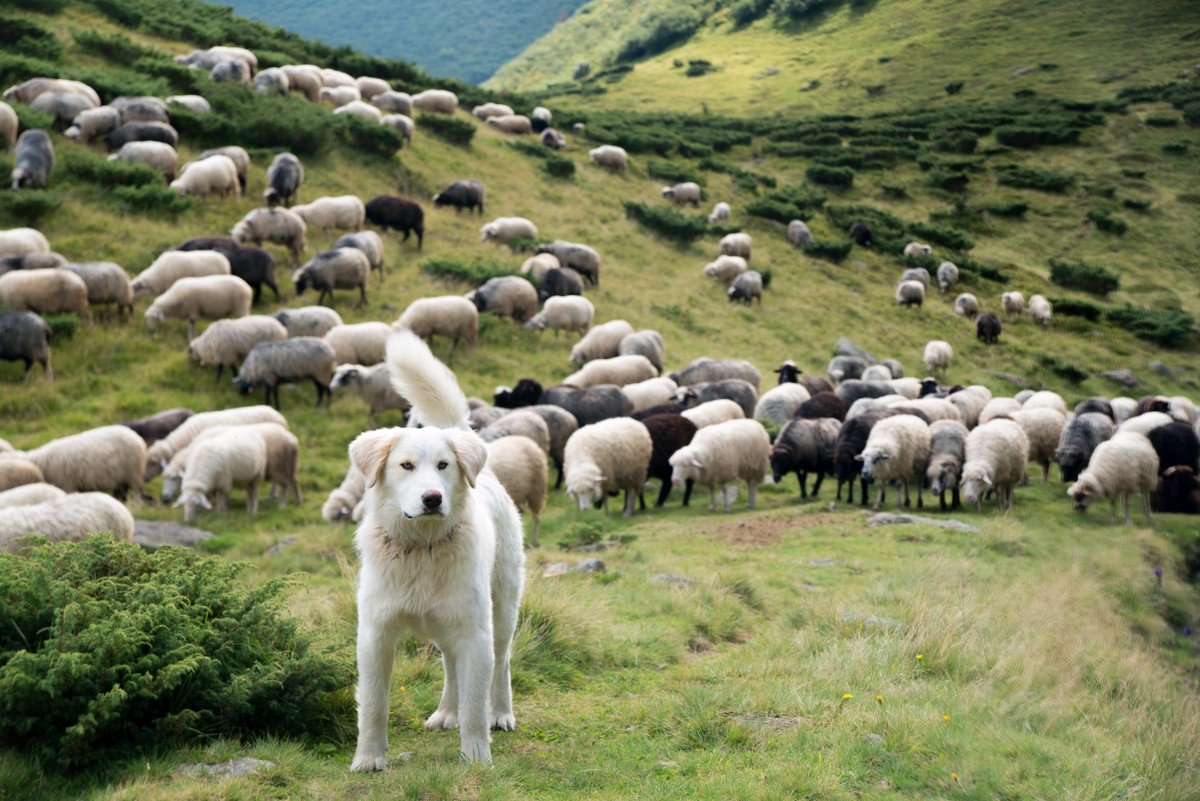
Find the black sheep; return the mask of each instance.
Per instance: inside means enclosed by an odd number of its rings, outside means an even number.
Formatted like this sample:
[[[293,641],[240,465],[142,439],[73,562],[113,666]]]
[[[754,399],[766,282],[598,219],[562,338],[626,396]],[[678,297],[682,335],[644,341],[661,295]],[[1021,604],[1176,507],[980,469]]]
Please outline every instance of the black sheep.
[[[47,378],[53,377],[50,362],[50,346],[51,330],[48,324],[37,314],[26,311],[0,311],[0,360],[11,361],[23,361],[25,366],[22,381],[27,379],[35,362],[40,363]]]
[[[872,232],[868,225],[860,221],[856,221],[850,225],[848,232],[849,236],[858,246],[869,247],[873,244]]]
[[[999,337],[1002,332],[1003,328],[1001,321],[995,314],[988,313],[980,316],[976,321],[976,335],[978,340],[988,344],[997,344]]]
[[[1162,475],[1150,498],[1151,508],[1154,512],[1196,515],[1200,513],[1200,482],[1191,468],[1179,465],[1168,468]]]
[[[779,375],[778,383],[781,385],[787,383],[800,383],[798,381],[801,371],[792,360],[786,360],[780,367],[773,371]]]
[[[643,421],[648,418],[656,415],[667,414],[679,414],[687,408],[682,404],[675,401],[668,401],[670,402],[649,407],[645,409],[639,410],[629,415],[632,419]]]
[[[662,485],[654,506],[663,507],[672,487],[672,467],[669,462],[670,457],[678,450],[690,444],[698,429],[694,423],[677,413],[665,413],[648,416],[641,420],[649,432],[652,440],[652,450],[647,477],[659,479]],[[684,494],[683,505],[687,507],[694,482],[689,479],[686,483]]]
[[[538,286],[538,300],[543,302],[550,297],[560,296],[583,295],[583,280],[575,270],[568,268],[551,268],[543,277]]]
[[[1113,436],[1115,428],[1112,418],[1100,412],[1088,412],[1077,415],[1063,430],[1054,457],[1060,468],[1062,482],[1074,482],[1087,466],[1097,446]]]
[[[274,291],[276,301],[281,298],[276,281],[276,261],[273,255],[264,249],[256,247],[239,247],[236,251],[225,252],[231,266],[231,274],[240,278],[250,285],[253,291],[252,303],[257,304],[260,300],[263,283]]]
[[[1137,403],[1132,416],[1138,416],[1150,412],[1160,412],[1165,414],[1169,414],[1169,402],[1165,399],[1147,395],[1140,398]]]
[[[407,241],[411,232],[417,233],[419,250],[423,247],[424,211],[416,202],[403,198],[385,195],[376,197],[365,204],[366,219],[370,223],[383,229],[391,228],[403,232],[403,241]]]
[[[174,128],[166,123],[156,122],[128,122],[106,137],[106,144],[110,150],[118,150],[127,143],[137,141],[156,141],[165,143],[178,148],[178,134]]]
[[[168,435],[194,414],[192,410],[182,407],[167,410],[138,420],[121,422],[120,424],[131,429],[141,437],[148,446],[161,439],[165,439]]]
[[[889,395],[896,394],[894,388],[887,382],[866,381],[859,379],[849,379],[841,382],[835,390],[836,395],[840,398],[848,410],[858,400],[864,398],[877,398]]]
[[[1103,397],[1092,397],[1077,404],[1074,409],[1074,413],[1076,417],[1086,413],[1100,413],[1105,415],[1115,422],[1116,418],[1115,413],[1109,400]]]
[[[521,378],[513,388],[498,388],[494,395],[494,405],[498,408],[513,409],[540,404],[543,392],[543,386],[535,380],[530,378]]]
[[[1200,439],[1189,424],[1182,422],[1174,422],[1167,425],[1160,426],[1150,431],[1147,436],[1159,459],[1159,476],[1163,475],[1166,470],[1172,467],[1179,466],[1189,467],[1194,474],[1200,471]]]
[[[11,189],[15,191],[21,188],[46,188],[55,163],[53,144],[48,134],[41,129],[31,129],[23,132],[17,140],[14,166],[11,172]]]
[[[483,182],[473,179],[454,181],[450,186],[433,196],[434,206],[453,206],[457,213],[465,208],[470,212],[473,208],[477,208],[481,216],[484,212],[485,190]]]
[[[861,454],[864,449],[872,427],[880,420],[895,414],[892,410],[873,410],[845,421],[840,430],[834,448],[834,474],[838,482],[837,500],[841,500],[841,492],[843,484],[849,484],[847,503],[853,504],[853,495],[854,483],[856,479],[861,481],[861,506],[867,506],[867,487],[871,480],[862,476],[860,463],[854,458]]]
[[[809,473],[816,473],[816,479],[812,488],[812,494],[815,499],[826,473],[834,473],[834,451],[838,439],[839,427],[836,420],[826,419],[794,419],[786,424],[777,437],[770,456],[770,461],[775,482],[779,484],[788,473],[795,472],[799,480],[801,499],[807,499],[808,495],[806,484]]]
[[[693,408],[703,403],[720,399],[732,400],[740,406],[746,418],[752,418],[757,400],[757,393],[751,383],[740,379],[725,379],[718,381],[704,382],[681,388],[678,398],[688,408]]]
[[[215,250],[225,253],[242,247],[236,240],[228,236],[214,236],[212,237],[196,237],[190,239],[173,249],[180,251]]]
[[[801,403],[794,415],[795,418],[808,419],[832,418],[840,421],[844,421],[847,408],[845,403],[833,392],[823,391],[814,395],[808,400]]]

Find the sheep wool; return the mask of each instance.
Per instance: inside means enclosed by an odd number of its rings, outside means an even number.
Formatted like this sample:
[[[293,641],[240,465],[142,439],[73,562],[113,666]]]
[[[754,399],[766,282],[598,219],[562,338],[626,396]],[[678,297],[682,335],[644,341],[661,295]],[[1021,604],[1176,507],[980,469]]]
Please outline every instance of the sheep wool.
[[[195,338],[195,321],[201,318],[212,320],[243,317],[249,314],[254,290],[242,279],[231,275],[211,275],[199,277],[179,279],[165,292],[157,298],[144,314],[148,329],[152,331],[169,318],[187,320],[189,340]]]
[[[74,313],[90,324],[92,320],[88,302],[87,286],[81,278],[68,270],[48,269],[17,270],[0,275],[0,306],[6,306],[15,311],[30,311],[42,314],[64,312]]]
[[[762,421],[769,421],[781,424],[787,423],[795,414],[800,405],[810,399],[811,395],[802,385],[794,383],[788,383],[779,385],[765,392],[759,397],[754,409],[753,418]]]
[[[739,276],[747,271],[748,265],[744,257],[732,255],[721,255],[715,260],[707,264],[703,270],[704,275],[727,285]]]
[[[52,542],[81,540],[98,533],[110,532],[119,540],[132,543],[134,531],[133,517],[123,504],[102,493],[78,493],[37,504],[0,509],[0,550],[17,553],[21,547],[21,539],[31,534],[43,535]]]
[[[555,296],[546,299],[541,312],[535,315],[526,323],[526,327],[542,331],[549,329],[554,330],[556,341],[560,331],[577,332],[582,337],[591,326],[595,315],[594,305],[587,299],[581,296]]]
[[[525,436],[516,435],[502,437],[487,443],[488,455],[487,464],[519,509],[528,512],[531,519],[530,543],[532,547],[539,547],[540,516],[547,497],[548,471],[546,454]]]
[[[68,493],[48,483],[40,482],[23,485],[0,492],[0,509],[34,505],[64,497]]]
[[[167,251],[160,255],[152,264],[133,279],[132,286],[135,299],[148,296],[157,296],[165,292],[177,281],[183,278],[231,274],[231,266],[227,256],[214,250],[198,250],[196,251]]]
[[[1009,416],[1024,428],[1030,446],[1029,459],[1042,467],[1042,483],[1047,483],[1049,475],[1049,466],[1054,457],[1067,422],[1065,415],[1054,409],[1043,407],[1028,408],[1027,404],[1021,411],[1014,412]]]
[[[356,514],[365,494],[365,477],[352,462],[345,477],[340,485],[331,492],[322,508],[322,518],[331,523],[349,521],[357,522],[360,516]]]
[[[699,429],[708,427],[732,420],[745,419],[746,415],[741,405],[732,400],[722,398],[704,402],[691,408],[684,410],[681,414]]]
[[[176,453],[191,444],[201,432],[212,427],[228,425],[247,425],[257,423],[272,422],[288,428],[287,421],[280,413],[268,406],[252,406],[195,414],[173,431],[164,439],[159,440],[149,447],[146,457],[147,466],[144,478],[148,481],[160,474]]]
[[[757,488],[770,468],[771,441],[765,429],[758,421],[734,419],[699,429],[690,444],[676,451],[669,459],[672,469],[672,484],[677,485],[691,480],[710,489],[711,498],[708,508],[712,512],[717,502],[716,487],[721,486],[724,510],[729,513],[733,490],[729,485],[742,479],[747,483],[748,509],[755,509]]]
[[[378,412],[393,409],[407,411],[410,407],[408,401],[396,391],[392,384],[389,370],[385,362],[370,366],[352,363],[343,363],[338,366],[330,383],[331,392],[336,392],[340,389],[345,389],[369,406],[369,424],[372,429],[378,427],[376,416]]]
[[[611,358],[618,355],[621,342],[634,331],[632,325],[624,320],[613,320],[592,327],[571,350],[569,360],[577,366],[582,366],[591,360]]]
[[[235,370],[255,346],[261,342],[287,339],[287,331],[277,319],[263,315],[249,315],[241,318],[217,320],[202,334],[189,342],[189,357],[204,366],[216,366],[216,377],[219,381],[225,367]]]
[[[6,491],[16,487],[38,483],[45,483],[42,471],[34,464],[25,459],[23,454],[8,454],[0,459],[0,491]]]
[[[654,377],[639,382],[622,385],[622,391],[630,400],[633,405],[634,412],[670,402],[673,398],[678,388],[674,381],[666,377]]]
[[[235,430],[214,435],[196,442],[188,455],[180,496],[175,506],[183,506],[185,523],[194,520],[198,510],[213,508],[207,496],[215,495],[217,511],[227,513],[229,495],[233,487],[245,487],[247,492],[247,512],[256,516],[258,509],[258,488],[265,476],[267,463],[266,444],[260,435],[244,430]]]
[[[953,357],[953,350],[949,342],[941,340],[934,340],[927,343],[924,348],[923,361],[929,374],[944,375],[949,368]]]
[[[46,483],[52,484],[69,493],[94,491],[112,493],[123,500],[130,493],[135,498],[140,497],[147,460],[147,448],[141,437],[129,428],[121,425],[110,425],[54,440],[26,453],[22,456],[40,469]]]
[[[931,447],[931,437],[929,426],[918,417],[907,414],[900,414],[879,421],[871,430],[864,449],[857,459],[862,462],[862,477],[878,481],[877,498],[873,508],[878,511],[882,507],[885,485],[892,481],[899,481],[903,486],[903,505],[909,505],[909,479],[915,477],[918,491],[917,508],[923,508],[922,483],[927,466]],[[897,494],[897,508],[901,508],[901,496]]]
[[[278,312],[273,316],[286,328],[289,337],[307,336],[322,337],[335,327],[343,325],[342,317],[334,310],[323,306],[307,306],[291,309],[285,309]]]
[[[378,364],[385,360],[387,336],[391,333],[391,326],[382,322],[368,322],[355,324],[343,324],[330,329],[322,338],[332,347],[338,364],[356,364],[368,366]]]
[[[652,450],[652,442],[646,427],[640,422],[624,417],[605,420],[581,427],[567,441],[564,452],[564,467],[567,492],[578,505],[580,511],[586,511],[601,500],[607,514],[607,495],[624,490],[626,494],[623,516],[629,517],[634,513],[635,499],[640,494],[645,483]]]
[[[994,419],[980,425],[971,431],[966,440],[964,465],[960,483],[966,500],[975,504],[977,512],[981,510],[982,498],[990,488],[996,492],[997,510],[1006,511],[1011,510],[1013,490],[1023,480],[1029,457],[1029,440],[1020,424],[1010,419]]]
[[[614,384],[620,386],[640,382],[657,376],[659,370],[643,355],[627,355],[593,360],[585,364],[581,369],[565,378],[562,383],[585,388],[602,384]]]
[[[478,333],[478,310],[470,300],[459,296],[439,296],[414,300],[394,324],[393,329],[409,329],[423,339],[428,340],[435,336],[443,336],[452,340],[451,353],[461,340],[470,348],[474,347]]]
[[[1076,511],[1085,511],[1091,503],[1108,498],[1111,503],[1111,518],[1115,523],[1117,498],[1121,500],[1125,523],[1132,524],[1129,505],[1129,494],[1140,493],[1143,498],[1143,506],[1147,519],[1151,519],[1150,496],[1158,481],[1159,459],[1148,438],[1139,433],[1119,430],[1113,437],[1097,446],[1086,469],[1067,492]]]

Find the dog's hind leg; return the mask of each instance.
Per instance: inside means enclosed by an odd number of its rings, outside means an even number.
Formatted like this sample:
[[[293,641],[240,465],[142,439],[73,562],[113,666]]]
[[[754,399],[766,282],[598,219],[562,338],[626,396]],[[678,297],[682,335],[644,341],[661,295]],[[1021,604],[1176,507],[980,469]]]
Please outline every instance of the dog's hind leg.
[[[358,707],[358,739],[356,751],[351,767],[351,771],[381,771],[386,765],[388,706],[388,692],[395,653],[396,637],[384,628],[360,621],[358,629],[357,656],[359,679],[356,691]]]

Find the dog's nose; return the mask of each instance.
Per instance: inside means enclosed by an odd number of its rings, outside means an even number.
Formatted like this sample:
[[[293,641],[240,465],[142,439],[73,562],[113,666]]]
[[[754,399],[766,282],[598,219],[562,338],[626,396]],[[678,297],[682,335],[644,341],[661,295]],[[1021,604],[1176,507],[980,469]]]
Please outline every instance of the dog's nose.
[[[442,502],[442,494],[436,491],[429,490],[422,494],[422,503],[426,509],[432,511],[438,509]]]

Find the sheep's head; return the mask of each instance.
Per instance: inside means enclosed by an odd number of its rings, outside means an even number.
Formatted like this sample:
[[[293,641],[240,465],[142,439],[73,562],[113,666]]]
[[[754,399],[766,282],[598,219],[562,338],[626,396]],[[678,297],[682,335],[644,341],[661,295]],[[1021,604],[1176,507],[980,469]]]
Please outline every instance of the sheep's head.
[[[700,478],[700,474],[703,466],[690,447],[684,447],[671,456],[669,462],[672,467],[671,481],[673,485],[678,486],[690,480],[694,481]]]
[[[1105,494],[1100,484],[1092,474],[1084,473],[1078,479],[1067,491],[1068,496],[1072,499],[1072,504],[1074,509],[1081,512],[1086,511],[1090,504],[1104,498]]]
[[[151,307],[144,314],[146,321],[148,330],[155,331],[156,327],[164,322],[166,318],[163,312],[159,309]]]
[[[525,328],[540,331],[544,331],[547,325],[547,321],[544,313],[539,313],[528,320],[524,325]]]
[[[933,494],[938,495],[948,489],[955,489],[959,482],[959,471],[957,465],[944,463],[930,466],[927,476],[930,482],[930,488]]]
[[[496,239],[498,236],[498,230],[496,226],[492,224],[488,224],[481,227],[480,232],[481,236],[480,241],[484,242],[490,239]]]
[[[854,459],[862,464],[861,473],[862,477],[866,479],[872,479],[877,468],[891,458],[891,454],[884,450],[878,448],[866,449]]]
[[[11,189],[14,191],[18,190],[20,187],[29,183],[30,179],[28,172],[24,167],[17,167],[12,170],[11,176],[12,180]]]
[[[789,449],[777,445],[772,451],[770,458],[770,463],[774,481],[777,485],[789,471],[789,464],[792,460],[792,455]]]
[[[199,492],[189,491],[181,495],[174,505],[176,507],[183,506],[184,510],[184,518],[185,522],[191,522],[194,518],[198,509],[211,510],[212,506],[205,495]]]
[[[581,468],[576,468],[568,478],[566,492],[578,505],[579,511],[586,511],[597,503],[603,500],[605,496],[604,486],[606,479],[594,465],[585,465]]]
[[[962,492],[968,502],[977,504],[987,492],[993,488],[993,481],[989,473],[978,465],[969,465],[965,466],[961,481]]]

